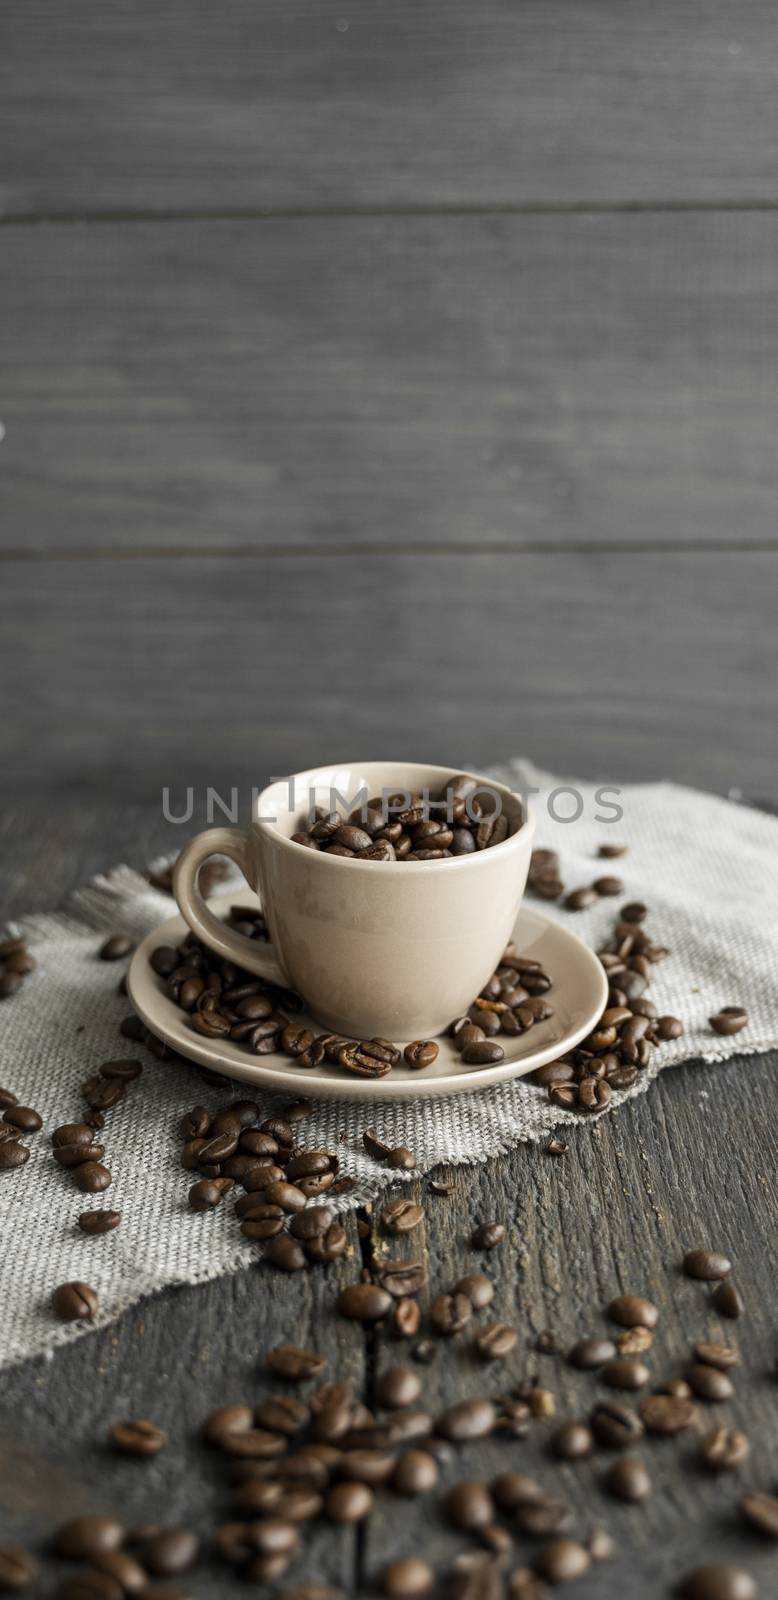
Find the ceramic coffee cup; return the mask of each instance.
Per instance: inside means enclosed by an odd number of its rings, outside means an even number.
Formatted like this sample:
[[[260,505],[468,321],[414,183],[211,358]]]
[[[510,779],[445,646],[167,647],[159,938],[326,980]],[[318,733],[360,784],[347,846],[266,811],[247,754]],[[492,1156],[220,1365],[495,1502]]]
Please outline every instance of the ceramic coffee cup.
[[[189,927],[211,948],[253,974],[298,992],[315,1020],[329,1030],[361,1038],[384,1037],[397,1043],[438,1034],[470,1005],[496,967],[511,934],[527,878],[534,826],[519,797],[504,786],[472,774],[479,785],[497,795],[510,830],[503,843],[470,854],[424,862],[369,862],[308,849],[291,839],[314,802],[347,815],[367,797],[398,792],[440,794],[452,773],[450,768],[398,762],[374,762],[313,769],[273,784],[258,795],[250,828],[211,828],[192,839],[179,856],[174,881],[176,900]],[[196,884],[200,866],[217,853],[233,860],[260,898],[272,943],[252,941],[218,920],[208,908]]]

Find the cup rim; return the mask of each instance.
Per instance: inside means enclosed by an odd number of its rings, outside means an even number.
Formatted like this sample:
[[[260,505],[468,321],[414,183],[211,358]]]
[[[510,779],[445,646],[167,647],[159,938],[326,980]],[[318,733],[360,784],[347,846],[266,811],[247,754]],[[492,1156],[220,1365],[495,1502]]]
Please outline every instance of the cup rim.
[[[534,812],[527,801],[504,783],[468,769],[399,760],[393,763],[388,761],[328,763],[277,779],[267,785],[256,797],[251,825],[283,848],[299,852],[305,848],[287,837],[268,819],[262,819],[259,813],[264,798],[279,783],[286,784],[295,779],[320,772],[352,768],[396,765],[421,772],[440,774],[442,778],[461,775],[470,777],[520,801],[523,814],[521,825],[501,843],[489,849],[468,854],[425,862],[415,862],[414,878],[420,871],[433,872],[473,869],[498,853],[516,847],[520,840],[524,843],[534,835],[536,820]],[[308,851],[309,856],[327,864],[327,869],[336,867],[375,873],[376,862],[362,861],[357,857],[329,856],[324,851]],[[380,863],[381,875],[392,874],[406,865],[401,859]]]

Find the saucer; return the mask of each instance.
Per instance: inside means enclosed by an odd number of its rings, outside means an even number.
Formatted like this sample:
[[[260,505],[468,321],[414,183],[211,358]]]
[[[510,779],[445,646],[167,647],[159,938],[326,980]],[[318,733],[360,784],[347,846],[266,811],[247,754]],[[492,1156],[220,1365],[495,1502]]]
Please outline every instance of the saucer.
[[[607,1003],[607,979],[598,958],[577,936],[530,907],[522,905],[511,936],[522,956],[539,961],[554,985],[547,999],[555,1014],[518,1037],[498,1036],[506,1055],[502,1062],[482,1067],[464,1066],[449,1037],[438,1037],[439,1055],[434,1065],[420,1072],[399,1066],[380,1079],[362,1079],[326,1062],[316,1068],[303,1068],[281,1052],[255,1057],[238,1043],[221,1039],[208,1040],[193,1031],[186,1016],[166,994],[163,980],[150,968],[150,955],[160,945],[179,945],[189,930],[181,916],[173,917],[148,935],[135,952],[128,973],[128,990],[133,1006],[149,1030],[183,1057],[260,1089],[282,1091],[298,1096],[378,1101],[444,1095],[487,1088],[527,1074],[571,1049],[591,1031]],[[208,904],[216,916],[225,916],[236,903],[257,910],[258,898],[245,890],[213,897]],[[305,1012],[296,1012],[293,1018],[321,1031]]]

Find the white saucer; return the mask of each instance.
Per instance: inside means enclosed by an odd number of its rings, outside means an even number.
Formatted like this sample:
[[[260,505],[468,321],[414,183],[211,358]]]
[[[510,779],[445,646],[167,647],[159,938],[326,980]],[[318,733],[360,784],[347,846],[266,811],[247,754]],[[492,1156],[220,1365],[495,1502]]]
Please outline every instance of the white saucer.
[[[464,1066],[450,1039],[442,1037],[437,1062],[422,1072],[399,1067],[380,1079],[360,1079],[328,1063],[316,1068],[303,1069],[282,1053],[253,1057],[238,1043],[219,1039],[207,1040],[193,1031],[186,1015],[167,996],[163,983],[150,966],[150,954],[160,945],[177,945],[189,930],[181,917],[172,918],[150,934],[136,950],[128,972],[128,991],[134,1007],[148,1028],[178,1053],[206,1067],[258,1087],[306,1096],[378,1101],[479,1090],[526,1074],[571,1049],[589,1032],[605,1008],[608,984],[597,956],[575,935],[526,905],[521,907],[512,936],[521,954],[540,962],[554,984],[548,1000],[555,1014],[518,1037],[498,1036],[506,1057],[501,1063],[483,1067]],[[208,903],[216,915],[225,915],[234,904],[258,907],[258,899],[247,890],[216,896]],[[304,1012],[295,1014],[295,1020],[309,1021]]]

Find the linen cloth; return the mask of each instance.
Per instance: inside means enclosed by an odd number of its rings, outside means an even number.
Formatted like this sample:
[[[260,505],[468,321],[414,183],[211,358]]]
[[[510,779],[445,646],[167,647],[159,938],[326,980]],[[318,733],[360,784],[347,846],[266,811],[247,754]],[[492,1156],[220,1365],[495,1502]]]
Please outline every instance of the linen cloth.
[[[123,965],[96,959],[105,932],[124,931],[136,941],[176,912],[174,902],[124,865],[73,894],[66,910],[30,918],[24,927],[39,968],[0,1010],[0,1083],[43,1115],[44,1131],[27,1139],[32,1153],[25,1168],[0,1176],[0,1366],[59,1345],[115,1318],[135,1300],[168,1284],[203,1281],[257,1261],[257,1247],[241,1237],[229,1202],[212,1214],[195,1215],[186,1202],[192,1175],[180,1169],[180,1115],[197,1101],[216,1109],[229,1099],[231,1090],[206,1087],[194,1063],[162,1063],[118,1036],[118,1024],[130,1007],[116,992]],[[625,900],[644,900],[650,909],[646,927],[672,954],[653,971],[650,992],[661,1011],[684,1019],[685,1036],[660,1046],[632,1089],[613,1096],[611,1116],[623,1101],[647,1090],[658,1072],[683,1060],[715,1061],[778,1046],[778,819],[721,799],[667,783],[631,786],[619,794],[624,817],[617,823],[595,820],[611,812],[597,798],[597,785],[575,783],[579,801],[555,792],[561,782],[518,760],[492,773],[517,788],[536,787],[537,843],[559,850],[567,889],[586,885],[599,875],[615,872],[625,881],[625,894],[574,915],[553,903],[540,906],[549,917],[564,921],[595,948],[608,937],[618,908]],[[371,1117],[363,1103],[321,1101],[299,1131],[304,1145],[338,1149],[342,1172],[356,1179],[356,1189],[336,1202],[341,1211],[372,1198],[389,1180],[386,1170],[364,1152],[360,1135],[369,1121],[388,1144],[412,1147],[420,1174],[443,1163],[473,1163],[549,1134],[554,1127],[583,1118],[549,1105],[545,1091],[519,1080],[506,1086],[445,1098],[377,1104]],[[51,1157],[51,1129],[84,1113],[78,1085],[107,1058],[136,1054],[144,1060],[144,1073],[107,1117],[102,1140],[114,1183],[102,1196],[81,1195]],[[50,1310],[51,1289],[66,1280],[87,1280],[99,1295],[99,1313],[92,1324],[57,1324]],[[121,1226],[101,1239],[88,1238],[75,1226],[79,1211],[99,1204],[122,1211]],[[747,1006],[750,1022],[744,1033],[727,1038],[712,1033],[707,1018],[727,1003]],[[278,1110],[284,1099],[237,1083],[236,1095],[257,1097],[267,1114]],[[600,842],[627,844],[629,853],[615,862],[596,860]],[[575,823],[554,821],[549,809],[561,815],[583,807]],[[414,1176],[392,1172],[393,1183]]]

